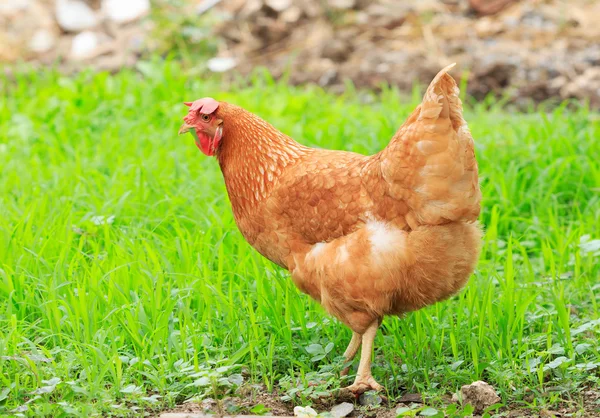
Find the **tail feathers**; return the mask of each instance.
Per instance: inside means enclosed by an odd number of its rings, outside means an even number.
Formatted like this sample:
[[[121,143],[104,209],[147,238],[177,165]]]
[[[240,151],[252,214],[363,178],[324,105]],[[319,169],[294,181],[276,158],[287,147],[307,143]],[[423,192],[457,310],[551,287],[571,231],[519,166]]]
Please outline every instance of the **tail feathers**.
[[[430,84],[423,98],[418,120],[433,119],[450,119],[454,130],[458,131],[460,127],[466,124],[462,114],[463,112],[462,103],[459,97],[459,89],[453,77],[448,72],[457,64],[453,63],[441,70],[434,78]]]
[[[419,106],[397,133],[384,153],[382,161],[382,171],[384,178],[390,185],[390,194],[407,202],[412,210],[407,217],[412,228],[420,225],[434,225],[452,221],[463,220],[472,221],[476,219],[479,213],[480,192],[473,140],[463,116],[463,111],[456,82],[448,72],[455,64],[442,69],[431,82]]]

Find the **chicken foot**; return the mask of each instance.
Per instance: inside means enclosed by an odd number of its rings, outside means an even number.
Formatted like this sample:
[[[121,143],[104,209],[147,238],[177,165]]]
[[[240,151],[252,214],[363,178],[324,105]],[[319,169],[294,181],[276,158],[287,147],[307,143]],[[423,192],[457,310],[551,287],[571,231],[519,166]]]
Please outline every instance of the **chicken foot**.
[[[371,373],[371,358],[373,350],[374,341],[379,325],[379,320],[375,320],[362,335],[362,345],[360,361],[356,378],[353,384],[345,388],[347,390],[357,395],[369,390],[373,390],[378,391],[384,388],[376,382]],[[351,340],[351,345],[349,348],[353,345]]]
[[[347,364],[352,361],[356,355],[361,344],[362,335],[358,333],[353,331],[352,337],[350,342],[348,346],[343,355]],[[350,364],[349,363],[340,373],[341,376],[347,376],[350,368]]]

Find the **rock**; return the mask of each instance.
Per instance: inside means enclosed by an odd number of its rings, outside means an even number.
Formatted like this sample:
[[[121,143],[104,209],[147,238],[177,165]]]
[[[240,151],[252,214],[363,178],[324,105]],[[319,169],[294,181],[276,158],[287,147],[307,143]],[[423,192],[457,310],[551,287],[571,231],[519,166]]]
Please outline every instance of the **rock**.
[[[313,18],[320,16],[322,13],[322,5],[320,2],[312,1],[306,1],[301,3],[301,8],[302,6],[303,11],[308,17]],[[300,4],[300,2],[297,3]]]
[[[99,45],[100,41],[98,36],[95,32],[89,31],[85,31],[78,34],[74,37],[72,41],[70,54],[72,58],[78,60],[82,60],[94,56],[94,52]]]
[[[423,403],[423,399],[421,394],[417,393],[407,393],[402,396],[398,401],[400,403],[410,404],[411,403],[418,403],[422,404]]]
[[[338,9],[350,9],[355,8],[357,4],[356,0],[328,0],[327,3],[332,7]]]
[[[348,56],[352,53],[352,49],[351,44],[343,41],[339,39],[332,39],[330,42],[326,43],[323,47],[322,55],[324,58],[328,58],[335,62],[342,62],[347,60]]]
[[[229,57],[216,57],[208,60],[207,65],[208,69],[213,72],[224,72],[228,71],[232,69],[237,65],[237,61],[233,58]]]
[[[292,5],[292,1],[290,0],[265,0],[264,3],[267,7],[271,8],[274,12],[280,13],[287,9]]]
[[[237,415],[240,409],[237,402],[239,398],[235,398],[229,397],[222,400],[222,407],[228,415]]]
[[[205,400],[204,398],[200,404],[200,406],[203,412],[208,413],[212,411],[216,408],[217,404],[216,400],[215,400],[211,398],[206,398]]]
[[[543,409],[539,411],[539,414],[540,418],[555,418],[561,416],[562,414],[552,411],[544,409]]]
[[[347,402],[343,402],[333,407],[330,412],[334,417],[335,418],[342,418],[347,416],[354,411],[354,407],[352,404]]]
[[[504,24],[498,20],[495,20],[488,17],[484,17],[479,19],[478,19],[474,26],[475,31],[479,37],[488,37],[493,36],[505,29],[504,28]]]
[[[109,19],[118,24],[123,24],[137,20],[149,13],[151,5],[149,0],[129,0],[125,1],[121,0],[102,0],[102,10]]]
[[[327,86],[331,85],[336,81],[337,77],[337,70],[334,68],[328,68],[319,79],[318,83],[322,86]]]
[[[460,390],[463,404],[470,404],[473,406],[476,413],[480,413],[490,406],[498,403],[501,399],[496,393],[493,387],[484,381],[476,381],[469,385],[462,386]]]
[[[57,0],[55,10],[56,19],[59,25],[64,31],[71,32],[78,32],[90,29],[94,27],[98,24],[98,18],[96,14],[87,4],[82,1],[76,0]]]
[[[281,13],[281,18],[284,22],[289,23],[294,23],[298,21],[301,17],[302,15],[302,11],[299,7],[292,6]]]
[[[43,53],[47,52],[53,48],[56,42],[56,38],[54,33],[46,29],[38,29],[34,34],[30,40],[28,45],[30,50],[36,53]]]
[[[372,391],[368,391],[360,395],[359,400],[359,404],[363,406],[377,407],[378,406],[382,404],[383,400],[383,398],[376,392]]]
[[[296,406],[295,408],[294,406],[294,416],[301,418],[313,418],[317,416],[318,414],[314,409],[309,406],[305,407],[300,406]]]

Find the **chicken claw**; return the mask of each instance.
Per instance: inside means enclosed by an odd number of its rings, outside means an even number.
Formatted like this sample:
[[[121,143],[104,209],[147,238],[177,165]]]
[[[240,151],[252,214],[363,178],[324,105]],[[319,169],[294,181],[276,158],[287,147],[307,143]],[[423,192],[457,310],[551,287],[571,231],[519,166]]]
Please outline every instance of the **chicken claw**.
[[[364,378],[357,378],[355,382],[351,385],[343,389],[350,392],[356,396],[360,395],[365,392],[370,390],[379,391],[383,390],[383,386],[376,382],[372,375]]]

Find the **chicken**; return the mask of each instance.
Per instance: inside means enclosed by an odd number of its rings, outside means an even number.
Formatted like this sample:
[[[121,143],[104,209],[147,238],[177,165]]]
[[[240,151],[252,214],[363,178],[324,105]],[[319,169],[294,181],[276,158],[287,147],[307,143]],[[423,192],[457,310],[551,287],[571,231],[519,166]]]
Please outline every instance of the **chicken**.
[[[480,192],[473,140],[463,116],[456,82],[448,73],[452,65],[440,72],[431,82],[422,101],[381,152],[370,157],[350,152],[315,149],[301,145],[257,116],[235,105],[207,98],[185,103],[190,108],[178,133],[191,132],[203,154],[216,157],[221,169],[237,226],[245,238],[260,254],[289,271],[297,287],[320,303],[328,312],[350,328],[354,334],[344,355],[349,364],[363,345],[355,382],[346,389],[356,394],[369,390],[382,390],[371,374],[371,359],[376,333],[384,315],[401,315],[448,298],[464,286],[475,267],[480,251],[481,231],[477,221],[480,210]]]

